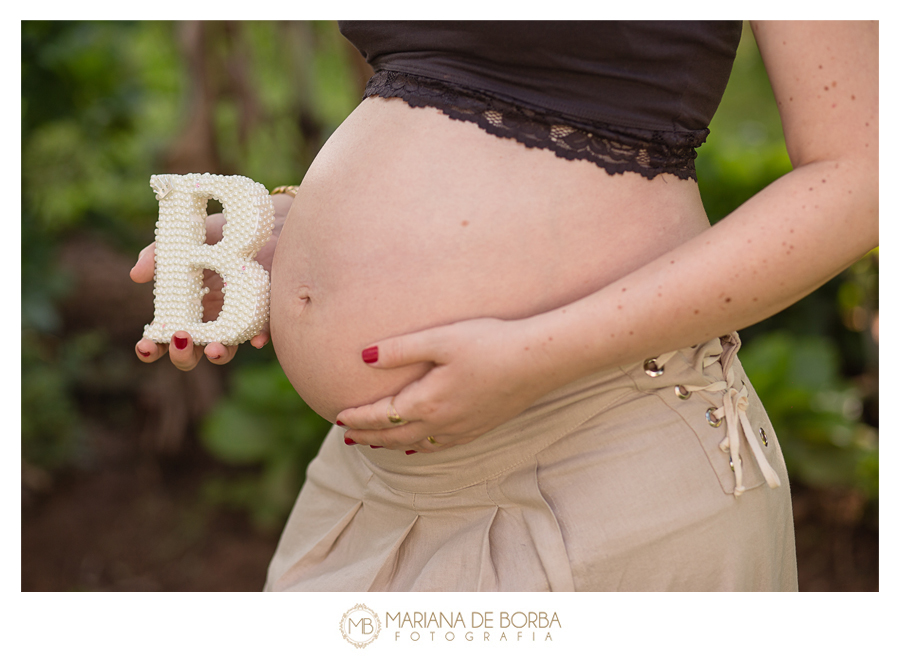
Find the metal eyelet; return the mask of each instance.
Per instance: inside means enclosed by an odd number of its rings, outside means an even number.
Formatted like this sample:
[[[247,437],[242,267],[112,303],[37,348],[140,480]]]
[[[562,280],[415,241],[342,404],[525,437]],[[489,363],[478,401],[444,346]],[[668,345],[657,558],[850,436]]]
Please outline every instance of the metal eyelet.
[[[730,456],[729,459],[729,465],[732,471],[734,471],[734,467],[732,458]],[[739,457],[739,462],[742,466],[742,457]]]
[[[651,358],[644,361],[643,365],[645,374],[651,377],[656,377],[660,376],[664,374],[664,366],[657,367],[655,360],[655,358]]]
[[[675,390],[676,396],[680,399],[685,400],[691,397],[691,391],[687,390],[685,386],[679,384],[675,386]]]
[[[710,407],[706,412],[706,418],[708,422],[712,427],[716,428],[720,427],[723,422],[723,418],[717,418],[713,415],[716,410],[714,407]]]
[[[768,445],[767,436],[765,431],[762,427],[759,430],[760,437],[765,447],[769,446]]]

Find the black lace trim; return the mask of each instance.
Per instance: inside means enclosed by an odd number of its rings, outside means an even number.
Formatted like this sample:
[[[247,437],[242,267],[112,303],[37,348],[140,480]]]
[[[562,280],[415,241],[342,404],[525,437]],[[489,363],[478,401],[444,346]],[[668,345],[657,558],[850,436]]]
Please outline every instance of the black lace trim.
[[[412,107],[434,107],[453,119],[474,122],[490,134],[513,139],[528,146],[551,150],[559,157],[571,160],[580,159],[591,161],[611,174],[634,172],[650,179],[662,173],[672,174],[683,180],[696,178],[694,163],[696,148],[705,141],[708,131],[686,132],[653,131],[587,122],[568,116],[551,114],[545,110],[524,107],[519,101],[508,101],[489,94],[452,83],[421,76],[385,70],[375,72],[367,84],[364,97],[401,98]]]

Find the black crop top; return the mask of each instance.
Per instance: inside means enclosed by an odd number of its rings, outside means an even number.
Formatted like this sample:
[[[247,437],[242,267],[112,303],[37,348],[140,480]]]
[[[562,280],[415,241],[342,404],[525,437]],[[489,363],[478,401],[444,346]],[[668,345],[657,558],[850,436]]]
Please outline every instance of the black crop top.
[[[339,21],[340,29],[375,69],[364,96],[400,97],[413,107],[434,106],[455,119],[472,121],[494,135],[509,137],[530,146],[550,149],[562,158],[591,160],[611,173],[633,171],[650,178],[662,172],[696,180],[693,161],[726,86],[741,33],[741,22],[691,21],[550,21]]]

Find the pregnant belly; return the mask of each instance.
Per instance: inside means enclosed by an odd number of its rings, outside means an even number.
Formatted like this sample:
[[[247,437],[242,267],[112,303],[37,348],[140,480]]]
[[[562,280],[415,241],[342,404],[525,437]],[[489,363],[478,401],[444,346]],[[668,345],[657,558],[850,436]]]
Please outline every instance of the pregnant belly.
[[[370,99],[362,103],[325,145],[304,179],[280,237],[272,272],[271,331],[277,357],[297,392],[319,414],[332,421],[340,411],[392,395],[427,371],[428,363],[384,371],[363,364],[360,350],[381,339],[473,317],[521,318],[559,307],[597,290],[709,227],[694,183],[661,176],[651,181],[634,174],[611,176],[590,162],[561,160],[551,153],[488,135],[472,124],[454,121],[429,108],[412,109],[399,100]]]

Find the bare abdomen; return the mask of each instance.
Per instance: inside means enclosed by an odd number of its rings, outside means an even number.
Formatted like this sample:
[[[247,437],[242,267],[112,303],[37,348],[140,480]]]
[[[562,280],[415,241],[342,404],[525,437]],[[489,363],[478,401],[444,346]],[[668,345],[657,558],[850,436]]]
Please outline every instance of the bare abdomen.
[[[559,159],[549,151],[528,148],[511,140],[493,137],[472,124],[452,120],[433,109],[411,109],[401,100],[365,100],[329,140],[306,175],[279,240],[272,272],[271,334],[278,358],[296,390],[313,409],[332,422],[339,411],[392,395],[425,372],[427,364],[392,370],[376,370],[362,363],[360,350],[379,339],[473,317],[521,318],[564,305],[606,285],[709,227],[694,183],[663,175],[649,181],[635,174],[611,176],[592,163]]]

